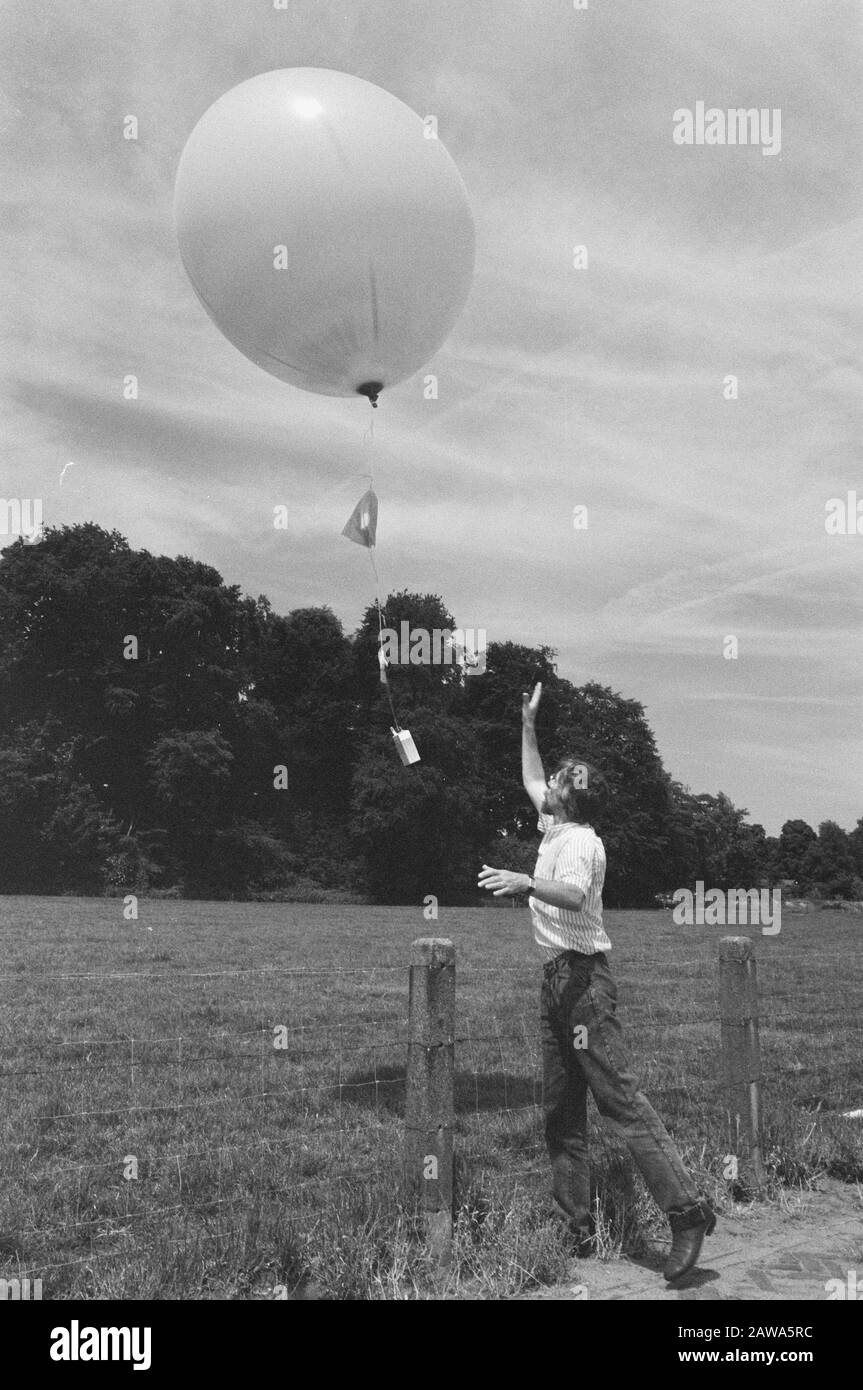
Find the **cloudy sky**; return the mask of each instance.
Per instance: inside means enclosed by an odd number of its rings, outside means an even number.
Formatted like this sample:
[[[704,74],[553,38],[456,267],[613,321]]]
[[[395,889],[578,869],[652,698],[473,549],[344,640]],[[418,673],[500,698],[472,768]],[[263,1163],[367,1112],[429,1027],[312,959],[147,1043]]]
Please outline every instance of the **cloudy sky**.
[[[860,774],[863,535],[827,535],[824,504],[857,488],[862,499],[860,309],[863,14],[858,0],[597,0],[581,12],[568,0],[291,0],[280,10],[269,0],[91,0],[86,6],[7,0],[0,15],[5,253],[2,259],[6,438],[0,495],[42,498],[47,525],[94,520],[155,553],[194,555],[280,610],[329,603],[352,632],[373,592],[367,559],[339,534],[371,471],[381,503],[377,557],[383,588],[439,592],[461,626],[486,629],[489,639],[551,644],[567,679],[598,681],[644,703],[668,771],[696,791],[724,791],[774,834],[789,816],[852,826],[863,811]],[[468,187],[477,227],[477,271],[465,312],[429,368],[439,377],[439,400],[425,401],[420,374],[387,393],[374,417],[365,401],[309,395],[266,375],[226,342],[200,308],[177,256],[172,214],[173,177],[185,140],[202,113],[225,90],[260,71],[293,65],[341,68],[389,89],[423,116],[431,114]],[[675,145],[673,112],[696,105],[781,110],[781,148]],[[124,374],[139,376],[139,400],[123,401]],[[273,507],[288,505],[288,531],[273,531]],[[125,116],[137,116],[139,140],[123,140]],[[588,269],[573,267],[573,246],[588,246]],[[588,530],[573,530],[575,506],[588,507]],[[728,374],[739,378],[739,399],[723,398]],[[722,656],[727,636],[738,638],[738,659]]]

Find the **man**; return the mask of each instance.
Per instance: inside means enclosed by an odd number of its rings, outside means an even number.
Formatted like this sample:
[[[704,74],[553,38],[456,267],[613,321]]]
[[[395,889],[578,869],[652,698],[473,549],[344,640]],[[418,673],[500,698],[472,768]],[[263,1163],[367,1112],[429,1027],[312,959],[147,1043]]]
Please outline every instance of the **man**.
[[[541,1002],[545,1126],[555,1205],[576,1236],[578,1254],[589,1254],[595,1246],[591,1223],[586,1091],[591,1090],[600,1113],[617,1126],[659,1207],[669,1216],[673,1240],[663,1272],[668,1282],[678,1280],[696,1264],[705,1236],[715,1228],[715,1215],[688,1175],[670,1135],[638,1086],[616,1011],[617,990],[606,958],[611,946],[602,922],[602,892],[606,865],[605,850],[591,823],[604,804],[606,788],[601,773],[586,763],[565,759],[547,784],[536,738],[535,719],[542,691],[538,682],[531,697],[522,695],[522,771],[524,787],[539,812],[539,829],[545,831],[533,876],[483,866],[478,883],[496,896],[529,893],[535,940],[545,960]]]

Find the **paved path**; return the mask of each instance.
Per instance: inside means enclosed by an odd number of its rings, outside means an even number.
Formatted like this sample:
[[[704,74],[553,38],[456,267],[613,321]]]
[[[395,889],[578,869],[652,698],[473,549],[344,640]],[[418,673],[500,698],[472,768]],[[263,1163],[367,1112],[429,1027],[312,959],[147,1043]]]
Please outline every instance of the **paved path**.
[[[788,1195],[782,1206],[775,1203],[732,1208],[728,1217],[719,1216],[714,1234],[705,1240],[699,1264],[677,1288],[668,1286],[660,1273],[668,1245],[658,1247],[654,1255],[636,1261],[627,1257],[614,1261],[576,1260],[572,1268],[572,1282],[519,1295],[519,1299],[692,1301],[697,1300],[793,1300],[826,1301],[831,1293],[824,1286],[830,1278],[840,1280],[848,1297],[849,1273],[856,1272],[856,1296],[863,1302],[863,1187],[823,1178],[815,1192]]]

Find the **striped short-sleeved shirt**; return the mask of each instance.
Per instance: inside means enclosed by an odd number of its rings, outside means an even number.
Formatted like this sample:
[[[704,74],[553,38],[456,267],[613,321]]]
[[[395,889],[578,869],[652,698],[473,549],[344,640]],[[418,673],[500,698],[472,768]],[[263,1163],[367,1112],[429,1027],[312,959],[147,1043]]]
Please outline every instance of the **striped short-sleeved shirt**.
[[[563,951],[573,950],[586,954],[609,951],[612,946],[602,923],[602,895],[606,866],[604,846],[592,827],[568,822],[556,823],[551,815],[540,813],[538,828],[544,832],[533,877],[574,884],[585,893],[585,902],[579,911],[552,906],[531,896],[529,902],[533,920],[534,938],[544,959],[552,959]]]

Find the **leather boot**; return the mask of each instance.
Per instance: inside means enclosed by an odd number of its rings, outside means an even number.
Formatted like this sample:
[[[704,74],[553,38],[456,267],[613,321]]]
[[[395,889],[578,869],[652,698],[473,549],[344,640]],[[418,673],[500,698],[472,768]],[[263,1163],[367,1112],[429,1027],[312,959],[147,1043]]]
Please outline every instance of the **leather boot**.
[[[670,1282],[680,1279],[696,1264],[700,1254],[704,1237],[712,1233],[716,1224],[716,1216],[706,1199],[687,1209],[673,1209],[668,1212],[673,1237],[671,1250],[663,1271],[665,1279]]]

